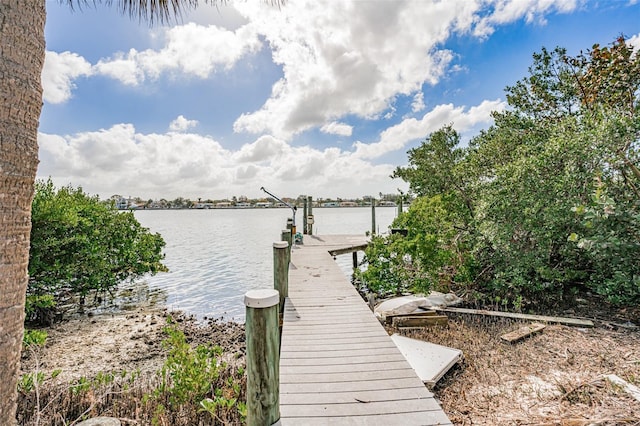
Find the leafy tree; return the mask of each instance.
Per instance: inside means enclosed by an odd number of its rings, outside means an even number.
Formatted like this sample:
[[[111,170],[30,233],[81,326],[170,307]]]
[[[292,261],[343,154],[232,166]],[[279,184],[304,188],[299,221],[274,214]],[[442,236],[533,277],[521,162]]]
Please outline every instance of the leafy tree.
[[[473,138],[466,149],[459,147],[459,137],[450,125],[430,134],[420,146],[408,152],[409,166],[397,168],[393,175],[408,182],[413,193],[419,196],[409,211],[395,220],[394,227],[405,227],[407,235],[374,242],[367,255],[371,271],[361,274],[375,286],[385,289],[381,282],[387,279],[396,290],[467,285],[500,299],[560,301],[575,288],[596,292],[616,303],[630,303],[640,298],[640,175],[638,170],[640,131],[640,58],[621,36],[609,47],[594,46],[590,51],[571,58],[562,47],[534,54],[528,76],[506,89],[509,110],[493,113],[494,125]]]
[[[160,235],[151,233],[140,225],[131,212],[119,212],[114,207],[84,193],[80,187],[76,189],[68,186],[57,190],[50,180],[36,182],[36,191],[32,207],[32,224],[29,275],[28,299],[36,301],[47,295],[59,299],[67,295],[78,295],[82,303],[90,292],[109,292],[125,280],[131,280],[147,273],[154,273],[167,270],[161,263],[163,256],[161,252],[164,242]]]
[[[409,166],[396,168],[392,176],[394,178],[401,178],[410,184],[411,191],[418,196],[430,197],[441,194],[455,193],[465,200],[468,209],[472,212],[470,196],[468,192],[468,183],[465,177],[464,167],[461,167],[466,153],[464,149],[457,147],[460,141],[460,135],[449,125],[431,134],[419,147],[411,149],[408,153],[409,161]]]

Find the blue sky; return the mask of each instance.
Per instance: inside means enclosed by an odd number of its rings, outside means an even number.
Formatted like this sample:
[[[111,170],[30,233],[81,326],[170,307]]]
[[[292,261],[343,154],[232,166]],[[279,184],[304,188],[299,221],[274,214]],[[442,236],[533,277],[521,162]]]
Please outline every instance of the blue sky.
[[[491,124],[490,112],[505,108],[504,87],[526,76],[533,52],[562,45],[573,55],[598,43],[606,46],[622,33],[640,47],[640,3],[636,0],[585,1],[575,0],[469,0],[345,1],[290,0],[280,9],[259,0],[232,0],[216,8],[205,4],[171,25],[149,25],[120,15],[115,8],[101,6],[72,10],[54,0],[47,0],[47,56],[43,73],[44,103],[40,126],[40,177],[51,177],[57,185],[72,184],[105,198],[115,194],[153,198],[228,198],[242,195],[259,198],[262,185],[282,197],[306,194],[324,198],[352,198],[407,189],[405,183],[388,178],[396,166],[407,164],[406,152],[440,127],[451,122],[466,140]]]

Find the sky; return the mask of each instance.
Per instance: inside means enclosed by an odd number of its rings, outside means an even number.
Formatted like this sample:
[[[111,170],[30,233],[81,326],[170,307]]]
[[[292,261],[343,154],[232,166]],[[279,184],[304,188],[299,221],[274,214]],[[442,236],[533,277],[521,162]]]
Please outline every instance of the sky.
[[[121,13],[114,7],[91,5],[73,9],[55,0],[47,0],[46,57],[42,78],[44,102],[39,131],[39,178],[51,178],[56,185],[81,186],[85,192],[107,198],[115,194],[145,199],[262,197],[261,186],[280,197],[350,198],[407,191],[404,181],[389,178],[397,166],[407,165],[407,151],[420,145],[430,133],[450,123],[462,136],[462,144],[492,124],[491,112],[507,108],[504,88],[527,76],[533,53],[561,46],[574,55],[596,44],[609,45],[621,34],[640,49],[640,0],[288,0],[280,7],[263,0],[229,0],[216,5],[204,4],[168,24],[141,22]]]

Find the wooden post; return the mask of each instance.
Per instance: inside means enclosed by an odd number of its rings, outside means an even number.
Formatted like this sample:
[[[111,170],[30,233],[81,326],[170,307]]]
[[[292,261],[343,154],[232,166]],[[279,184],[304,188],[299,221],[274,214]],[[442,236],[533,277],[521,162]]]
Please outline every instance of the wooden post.
[[[290,261],[290,255],[293,238],[291,231],[291,230],[286,229],[288,230],[282,230],[281,233],[281,241],[285,241],[288,243],[288,247],[289,259]]]
[[[308,216],[313,216],[312,197],[308,195],[307,199],[308,209],[308,213],[307,211]],[[307,231],[308,235],[313,235],[313,224],[308,224],[308,229]]]
[[[280,419],[279,404],[279,348],[280,344],[278,316],[279,293],[272,289],[262,289],[245,292],[244,301],[246,308],[246,321],[245,325],[246,345],[247,399],[246,405],[247,411],[247,426],[255,426],[273,425]]]
[[[371,233],[373,235],[371,236],[376,235],[376,226],[375,207],[376,200],[372,197],[371,199],[371,203],[372,211],[371,209],[372,219],[372,229]]]
[[[354,270],[357,269],[358,265],[358,260],[357,251],[353,251],[352,254],[353,268]]]
[[[289,245],[287,241],[281,241],[279,242],[274,242],[273,245],[274,278],[274,289],[279,292],[280,312],[284,312],[284,306],[285,298],[288,297],[288,277],[289,255],[289,251],[288,249]]]
[[[303,208],[303,234],[307,235],[305,234],[309,233],[307,231],[308,223],[307,225],[308,207],[307,198],[304,199]]]

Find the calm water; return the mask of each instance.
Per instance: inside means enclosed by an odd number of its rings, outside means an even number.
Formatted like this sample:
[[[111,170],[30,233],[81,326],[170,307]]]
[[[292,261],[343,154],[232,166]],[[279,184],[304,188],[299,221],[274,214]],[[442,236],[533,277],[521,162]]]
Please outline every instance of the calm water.
[[[245,312],[242,295],[250,289],[273,288],[273,242],[280,240],[281,230],[286,228],[286,219],[292,214],[290,209],[214,209],[210,210],[141,210],[134,213],[142,225],[162,235],[166,242],[164,263],[171,271],[146,278],[129,298],[136,299],[150,298],[164,304],[171,309],[178,309],[199,317],[221,317],[243,321]],[[371,208],[318,208],[313,211],[315,217],[314,234],[363,234],[371,230]],[[376,209],[376,221],[378,232],[386,232],[396,214],[396,208],[382,207]],[[338,261],[346,274],[350,269],[351,255],[338,257]],[[296,216],[299,231],[302,225],[302,210]]]

